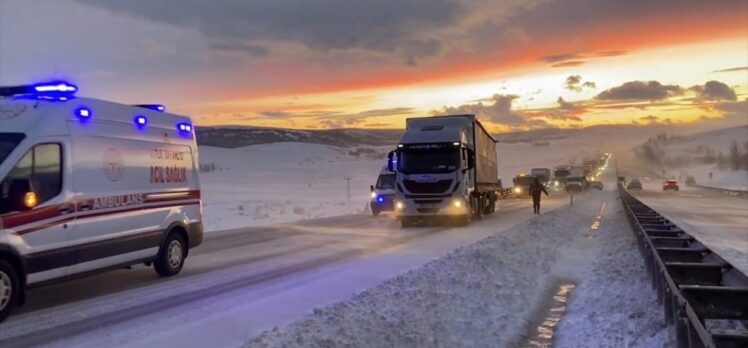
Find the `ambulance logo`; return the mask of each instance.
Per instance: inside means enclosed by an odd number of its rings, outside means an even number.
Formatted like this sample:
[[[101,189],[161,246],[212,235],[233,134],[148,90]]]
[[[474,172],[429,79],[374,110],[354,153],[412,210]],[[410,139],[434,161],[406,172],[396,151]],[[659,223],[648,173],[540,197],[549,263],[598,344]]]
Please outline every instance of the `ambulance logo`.
[[[108,149],[104,152],[103,159],[103,170],[106,177],[109,181],[115,182],[119,180],[122,176],[124,171],[124,166],[123,159],[121,155],[117,150],[113,149]]]

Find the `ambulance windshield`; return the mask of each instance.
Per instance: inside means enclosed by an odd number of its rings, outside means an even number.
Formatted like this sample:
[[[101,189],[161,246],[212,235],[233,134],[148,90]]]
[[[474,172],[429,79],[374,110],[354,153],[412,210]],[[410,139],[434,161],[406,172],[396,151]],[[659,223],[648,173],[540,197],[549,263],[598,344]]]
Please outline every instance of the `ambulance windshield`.
[[[0,133],[0,164],[2,164],[5,160],[24,137],[24,134],[20,133]]]

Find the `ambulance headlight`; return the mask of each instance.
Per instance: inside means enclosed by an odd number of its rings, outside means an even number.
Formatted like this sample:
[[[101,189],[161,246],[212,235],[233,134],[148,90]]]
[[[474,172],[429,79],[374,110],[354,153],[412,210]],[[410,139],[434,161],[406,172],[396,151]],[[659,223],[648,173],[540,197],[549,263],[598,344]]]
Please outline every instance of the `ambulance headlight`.
[[[375,199],[377,196],[376,192],[371,192],[371,199]]]

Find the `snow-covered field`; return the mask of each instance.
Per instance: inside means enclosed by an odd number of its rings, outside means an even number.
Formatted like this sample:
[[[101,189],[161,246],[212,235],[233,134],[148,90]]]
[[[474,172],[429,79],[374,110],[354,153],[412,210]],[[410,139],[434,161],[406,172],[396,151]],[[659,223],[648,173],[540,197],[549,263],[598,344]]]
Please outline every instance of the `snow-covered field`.
[[[743,190],[748,190],[748,173],[745,169],[733,170],[729,168],[729,164],[721,167],[717,164],[707,164],[701,163],[700,159],[708,155],[715,157],[722,156],[729,160],[731,146],[736,143],[740,153],[743,154],[748,151],[746,147],[748,143],[748,126],[742,126],[689,135],[658,142],[656,147],[662,150],[664,156],[682,163],[681,165],[661,165],[651,167],[659,174],[664,170],[667,176],[685,180],[688,175],[693,175],[698,184],[707,186]],[[712,178],[708,177],[711,172]]]
[[[273,143],[233,149],[226,149],[206,146],[200,147],[200,161],[202,165],[213,164],[217,170],[200,175],[205,210],[204,219],[207,231],[211,231],[360,213],[366,213],[370,195],[369,186],[374,184],[381,168],[385,165],[389,147],[373,148],[379,155],[357,157],[349,153],[356,149],[304,143]],[[559,164],[578,161],[598,150],[581,151],[579,143],[571,140],[562,140],[547,146],[534,146],[530,144],[498,144],[499,170],[505,186],[511,186],[512,179],[516,174],[529,172],[531,167],[545,167],[552,168]],[[348,199],[348,182],[345,178],[350,178],[350,205]]]
[[[573,281],[579,289],[572,293],[568,316],[558,328],[558,346],[565,347],[646,347],[663,346],[670,338],[662,322],[662,312],[656,305],[656,298],[647,281],[643,265],[615,192],[592,192],[582,197],[574,207],[564,207],[525,222],[466,247],[461,248],[423,266],[331,306],[316,309],[305,318],[285,327],[277,327],[248,342],[246,347],[283,347],[294,346],[317,347],[502,347],[522,345],[547,311],[544,306],[561,280]]]

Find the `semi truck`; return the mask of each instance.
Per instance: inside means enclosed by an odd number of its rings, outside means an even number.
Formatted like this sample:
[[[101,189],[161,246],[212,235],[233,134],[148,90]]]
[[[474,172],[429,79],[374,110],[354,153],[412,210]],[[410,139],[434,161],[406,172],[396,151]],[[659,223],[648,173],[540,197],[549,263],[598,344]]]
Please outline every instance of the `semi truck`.
[[[532,168],[530,174],[531,175],[539,179],[541,183],[545,184],[543,185],[548,185],[551,175],[551,170],[548,168]]]
[[[501,191],[498,175],[498,161],[495,140],[472,114],[412,118],[406,119],[406,129],[401,138],[396,150],[389,154],[388,168],[396,173],[395,213],[404,228],[420,222],[445,221],[466,225],[472,221],[494,212],[497,193]]]

